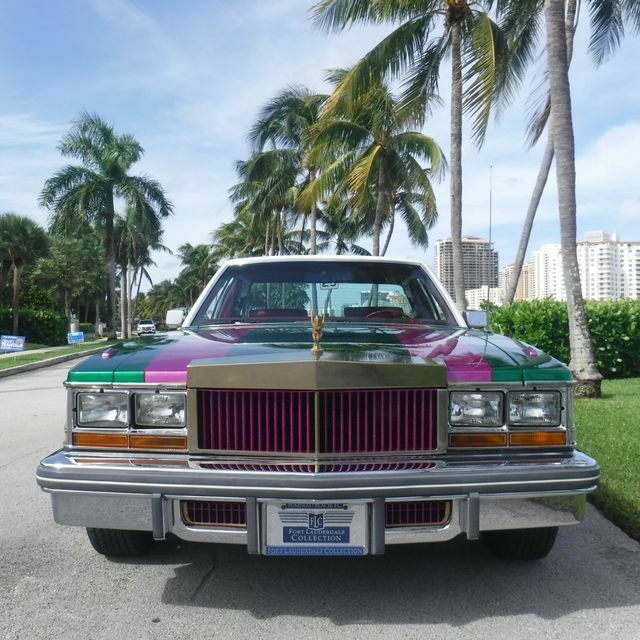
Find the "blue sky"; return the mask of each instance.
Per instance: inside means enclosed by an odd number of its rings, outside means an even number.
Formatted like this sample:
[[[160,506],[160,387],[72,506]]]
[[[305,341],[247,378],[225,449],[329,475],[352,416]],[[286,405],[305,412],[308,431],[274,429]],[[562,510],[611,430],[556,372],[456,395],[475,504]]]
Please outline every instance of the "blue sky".
[[[160,179],[175,205],[175,215],[166,224],[165,242],[173,251],[183,242],[206,243],[213,228],[232,217],[227,191],[235,181],[234,162],[249,155],[246,133],[262,103],[289,84],[304,84],[322,92],[325,69],[351,65],[386,33],[384,28],[360,28],[336,35],[322,35],[309,21],[310,0],[2,0],[0,27],[0,211],[15,211],[46,224],[47,212],[38,207],[37,197],[45,179],[64,164],[55,147],[72,120],[83,110],[98,112],[120,131],[133,133],[145,147],[145,157],[134,169]],[[577,38],[571,77],[572,84],[578,172],[578,234],[597,229],[616,231],[625,239],[640,240],[640,80],[637,73],[640,39],[629,36],[615,56],[596,71],[586,51],[587,24],[584,19]],[[493,235],[503,266],[512,260],[543,147],[528,151],[523,143],[528,96],[540,80],[533,70],[515,102],[492,127],[480,153],[469,141],[464,147],[463,233],[488,236],[488,165],[493,165],[494,198]],[[435,240],[448,236],[449,212],[448,183],[437,186],[440,220],[431,232],[432,246],[425,251],[411,247],[402,229],[395,234],[388,254],[417,257],[432,265]],[[531,246],[559,240],[554,181],[550,180],[534,230]],[[424,127],[448,151],[448,113],[446,103]],[[178,260],[158,254],[154,280],[177,276]],[[446,95],[447,77],[443,77],[440,88]]]

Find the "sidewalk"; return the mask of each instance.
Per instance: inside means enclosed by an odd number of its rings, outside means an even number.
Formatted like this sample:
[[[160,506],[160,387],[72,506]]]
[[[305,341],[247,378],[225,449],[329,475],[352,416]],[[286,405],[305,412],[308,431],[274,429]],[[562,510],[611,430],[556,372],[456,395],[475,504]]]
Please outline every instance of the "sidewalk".
[[[17,357],[28,354],[38,354],[58,351],[69,347],[73,345],[65,345],[33,349],[17,352],[0,352],[0,358]],[[102,343],[104,343],[108,340],[105,338],[101,338],[90,343],[81,343],[84,344],[95,344],[96,348],[100,347]]]

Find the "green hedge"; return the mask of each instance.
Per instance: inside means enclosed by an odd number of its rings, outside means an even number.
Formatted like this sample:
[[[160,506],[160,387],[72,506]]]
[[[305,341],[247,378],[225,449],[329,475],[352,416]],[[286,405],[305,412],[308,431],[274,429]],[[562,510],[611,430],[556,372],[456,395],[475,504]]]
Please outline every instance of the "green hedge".
[[[26,308],[19,311],[19,318],[18,335],[25,335],[28,343],[35,343],[53,346],[67,344],[67,333],[70,323],[64,314],[46,310],[35,310]],[[0,308],[0,334],[12,334],[12,311],[8,308]]]
[[[624,378],[640,375],[640,300],[621,300],[619,301],[586,301],[585,306],[593,340],[597,366],[605,378]],[[491,329],[496,332],[511,336],[538,347],[563,362],[568,362],[570,357],[568,321],[566,304],[550,299],[516,302],[507,306],[493,308],[491,315]]]

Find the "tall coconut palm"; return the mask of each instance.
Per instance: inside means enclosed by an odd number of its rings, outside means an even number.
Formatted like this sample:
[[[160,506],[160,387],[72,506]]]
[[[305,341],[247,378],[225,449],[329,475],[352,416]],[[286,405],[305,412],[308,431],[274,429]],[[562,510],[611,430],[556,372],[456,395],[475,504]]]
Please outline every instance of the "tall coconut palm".
[[[465,109],[473,120],[472,134],[478,143],[482,142],[493,109],[509,97],[524,68],[523,60],[530,52],[523,48],[507,49],[507,39],[498,24],[490,17],[489,10],[494,3],[490,0],[480,0],[472,3],[467,0],[422,0],[418,1],[396,0],[320,0],[312,10],[315,21],[325,30],[342,30],[358,23],[394,23],[397,27],[357,63],[342,80],[333,96],[326,102],[329,111],[342,99],[353,101],[374,83],[389,75],[397,76],[407,72],[404,100],[410,102],[421,96],[429,96],[437,91],[441,64],[447,56],[451,56],[451,144],[449,159],[451,168],[450,187],[451,228],[456,305],[461,309],[465,308],[462,243],[462,114]]]
[[[549,80],[552,133],[556,158],[556,178],[557,182],[563,273],[567,297],[571,357],[570,364],[579,385],[577,391],[579,395],[599,396],[602,377],[596,367],[591,337],[583,302],[576,246],[576,195],[575,154],[565,28],[564,0],[545,0],[545,14],[547,57]]]
[[[7,282],[12,262],[8,247],[7,240],[9,221],[5,214],[0,214],[0,309],[5,305],[5,289],[7,289]]]
[[[121,329],[123,337],[131,337],[131,329],[133,314],[133,291],[136,281],[140,282],[145,272],[145,267],[152,263],[150,256],[151,251],[171,252],[162,242],[163,232],[161,226],[161,222],[154,209],[147,207],[140,208],[129,206],[124,216],[116,216],[114,228],[116,256],[116,262],[120,268],[121,288]]]
[[[382,255],[381,241],[383,226],[395,220],[396,209],[400,212],[409,229],[410,238],[418,244],[426,245],[427,231],[436,221],[437,211],[431,181],[432,177],[441,175],[446,165],[442,151],[434,139],[416,130],[424,124],[425,108],[422,102],[415,100],[408,104],[401,104],[383,83],[369,87],[367,92],[352,102],[344,101],[316,126],[312,157],[322,169],[322,173],[307,189],[307,198],[313,199],[336,192],[343,194],[348,200],[353,212],[368,221],[372,236],[372,255]],[[339,84],[349,72],[338,70],[330,76]]]
[[[250,133],[250,138],[257,150],[262,151],[270,144],[274,148],[283,148],[295,150],[297,158],[298,186],[300,190],[316,178],[317,168],[312,161],[309,153],[311,146],[311,132],[319,120],[321,109],[328,96],[320,94],[315,94],[305,87],[290,87],[277,95],[264,105]],[[311,201],[307,209],[303,213],[309,215],[310,235],[310,254],[317,254],[317,201]],[[298,210],[302,204],[295,201],[294,205]]]
[[[12,213],[5,213],[0,216],[1,223],[0,228],[2,235],[1,243],[4,247],[4,250],[11,260],[11,264],[13,268],[13,300],[12,304],[13,318],[13,333],[17,335],[19,320],[19,303],[22,272],[25,264],[33,263],[48,252],[49,246],[49,241],[46,231],[32,219]]]
[[[236,163],[236,170],[241,181],[231,189],[230,197],[235,206],[235,215],[249,215],[254,219],[250,226],[259,227],[265,232],[264,241],[264,253],[274,255],[284,252],[283,237],[285,214],[292,208],[298,193],[297,178],[299,171],[298,156],[296,150],[278,148],[255,153],[247,160]]]
[[[538,109],[534,110],[528,130],[528,140],[533,147],[547,128],[547,140],[541,163],[527,210],[513,268],[512,277],[505,295],[505,303],[509,304],[513,301],[525,258],[536,213],[546,185],[554,157],[554,146],[551,126],[547,127],[550,111],[549,95],[547,90]],[[640,5],[634,2],[622,3],[615,0],[588,0],[591,19],[591,38],[590,47],[596,66],[600,65],[618,46],[626,25],[636,31],[640,28]],[[539,0],[524,0],[524,2],[508,3],[501,9],[512,36],[517,39],[523,31],[532,32],[531,25],[536,25],[542,18],[543,2]],[[571,64],[575,31],[577,24],[578,9],[580,4],[578,0],[567,0],[565,26],[567,57],[567,65]]]
[[[83,113],[74,123],[71,131],[65,135],[59,146],[62,156],[79,159],[82,165],[68,165],[46,181],[40,196],[40,204],[51,211],[50,221],[52,229],[69,232],[82,220],[104,228],[106,248],[108,281],[107,298],[109,329],[110,337],[115,337],[116,291],[115,242],[114,235],[115,203],[117,198],[121,198],[129,205],[142,211],[153,210],[158,218],[164,218],[172,214],[172,206],[159,182],[146,176],[133,176],[128,173],[132,166],[142,157],[144,150],[138,141],[130,134],[116,134],[112,126],[96,114]]]
[[[187,293],[190,307],[194,301],[218,269],[217,257],[214,253],[212,245],[206,244],[193,245],[186,243],[179,247],[176,254],[180,260],[183,267],[178,276],[177,281],[182,289]]]

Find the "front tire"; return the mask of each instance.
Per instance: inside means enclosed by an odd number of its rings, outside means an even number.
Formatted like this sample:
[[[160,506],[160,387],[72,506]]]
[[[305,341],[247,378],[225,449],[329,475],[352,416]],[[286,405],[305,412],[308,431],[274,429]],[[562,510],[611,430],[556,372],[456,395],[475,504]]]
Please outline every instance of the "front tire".
[[[91,528],[87,528],[86,530],[90,542],[95,551],[103,555],[110,557],[134,557],[142,555],[148,551],[153,543],[153,538],[151,532],[143,531],[115,530],[111,529]]]
[[[483,541],[490,552],[498,558],[506,560],[519,560],[523,561],[538,560],[548,555],[554,545],[558,531],[558,527],[548,527],[544,528],[483,532]]]

